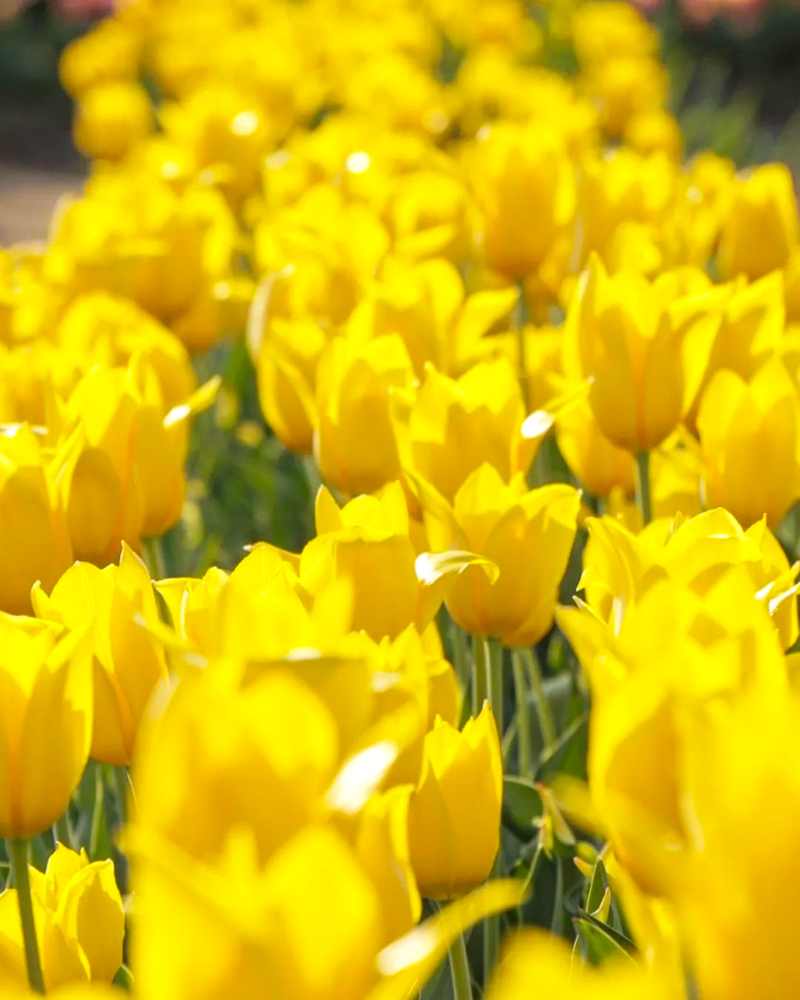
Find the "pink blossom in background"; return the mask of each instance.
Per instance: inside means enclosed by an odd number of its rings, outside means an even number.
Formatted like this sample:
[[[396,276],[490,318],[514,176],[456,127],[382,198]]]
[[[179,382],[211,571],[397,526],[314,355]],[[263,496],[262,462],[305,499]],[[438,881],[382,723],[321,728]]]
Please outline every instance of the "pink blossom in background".
[[[114,0],[52,0],[55,7],[67,18],[80,18],[101,16],[112,12],[114,5]]]

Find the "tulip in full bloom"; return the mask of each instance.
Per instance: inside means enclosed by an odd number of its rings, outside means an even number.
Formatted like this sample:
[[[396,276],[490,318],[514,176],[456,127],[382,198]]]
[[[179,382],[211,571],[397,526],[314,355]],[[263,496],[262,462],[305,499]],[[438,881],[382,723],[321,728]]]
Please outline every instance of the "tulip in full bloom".
[[[461,895],[488,878],[499,848],[500,812],[502,797],[502,761],[498,734],[492,710],[487,703],[477,718],[469,720],[461,732],[439,719],[425,739],[423,771],[419,786],[412,797],[409,808],[409,834],[410,858],[422,895],[439,899]],[[475,802],[480,802],[480,809],[475,809]]]
[[[111,983],[122,962],[125,922],[121,897],[115,879],[113,862],[109,860],[90,863],[83,849],[79,854],[58,843],[55,852],[50,856],[44,875],[32,866],[29,870],[38,943],[45,985],[48,993],[68,984],[90,982]],[[24,952],[20,932],[16,889],[8,888],[0,896],[0,976],[5,974],[22,983],[27,981]]]
[[[0,721],[3,733],[0,772],[4,777],[0,799],[0,836],[17,838],[32,837],[53,825],[64,813],[83,774],[90,748],[92,723],[91,652],[85,636],[78,633],[58,639],[58,626],[7,616],[0,621],[0,677],[4,692]]]
[[[716,374],[703,394],[697,420],[704,464],[707,501],[709,505],[726,507],[742,524],[752,524],[766,515],[769,526],[775,528],[800,494],[800,404],[794,384],[780,361],[773,360],[758,370],[749,382],[733,372],[724,369]]]
[[[555,484],[528,491],[521,475],[506,485],[492,465],[484,464],[469,477],[457,494],[451,512],[430,511],[431,534],[436,533],[443,548],[455,539],[458,545],[494,563],[500,571],[496,583],[478,566],[467,567],[455,581],[447,600],[448,609],[462,627],[476,636],[501,638],[506,645],[527,646],[539,641],[551,628],[561,578],[565,572],[577,529],[577,519],[580,503],[578,491],[568,485]]]
[[[159,624],[159,614],[148,571],[137,555],[123,542],[119,566],[111,565],[102,570],[88,563],[75,563],[60,579],[48,597],[41,587],[34,588],[33,601],[38,618],[59,623],[75,631],[90,630],[94,655],[93,680],[95,708],[91,755],[96,760],[123,766],[131,765],[139,725],[154,689],[167,675],[164,653],[159,644],[137,623],[136,616],[141,616],[150,624]]]

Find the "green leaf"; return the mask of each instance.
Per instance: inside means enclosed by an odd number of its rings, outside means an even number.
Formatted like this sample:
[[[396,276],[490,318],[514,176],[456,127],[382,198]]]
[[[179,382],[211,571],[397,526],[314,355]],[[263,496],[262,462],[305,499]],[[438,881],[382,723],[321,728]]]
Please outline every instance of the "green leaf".
[[[504,779],[504,788],[502,816],[504,825],[522,840],[533,840],[538,831],[538,823],[544,812],[542,800],[539,792],[531,780],[507,775]]]
[[[536,779],[546,781],[558,773],[567,774],[573,777],[585,778],[585,767],[588,739],[588,714],[583,714],[573,721],[561,734],[556,743],[547,756],[541,759]]]
[[[608,885],[608,881],[603,861],[599,857],[595,864],[586,900],[585,909],[589,914],[594,914],[602,902],[605,891]]]
[[[590,914],[584,911],[580,911],[580,915],[572,919],[586,957],[593,964],[599,964],[610,958],[624,958],[633,963],[632,955],[635,950],[633,943],[628,938],[599,921]]]

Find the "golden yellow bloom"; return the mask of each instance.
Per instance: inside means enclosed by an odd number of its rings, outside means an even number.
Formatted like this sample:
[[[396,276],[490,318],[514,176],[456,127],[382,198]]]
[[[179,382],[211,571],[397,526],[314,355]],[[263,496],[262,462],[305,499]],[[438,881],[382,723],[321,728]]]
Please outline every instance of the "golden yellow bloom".
[[[111,983],[122,962],[125,924],[122,902],[116,883],[113,862],[109,860],[91,863],[83,849],[79,854],[58,843],[43,874],[30,865],[29,870],[38,943],[45,985],[48,993],[70,983],[94,982]],[[27,979],[16,889],[7,888],[0,898],[0,975],[6,974],[24,984]]]
[[[623,271],[609,276],[600,260],[595,256],[575,295],[568,316],[565,363],[566,373],[590,380],[589,402],[602,432],[616,446],[636,453],[659,445],[675,428],[694,397],[706,363],[714,328],[705,316],[703,295],[686,296],[682,287],[687,277],[682,274],[665,274],[651,283],[635,272]]]
[[[628,495],[633,495],[635,487],[635,465],[630,452],[615,446],[602,432],[588,402],[581,400],[558,415],[556,423],[556,438],[559,449],[571,471],[576,475],[581,484],[594,496],[607,497],[616,487]]]
[[[412,407],[409,420],[410,468],[434,487],[450,503],[468,476],[486,461],[507,481],[518,472],[525,474],[532,463],[539,441],[524,436],[522,426],[526,415],[518,380],[508,359],[500,358],[495,361],[476,364],[456,381],[431,368]]]
[[[0,557],[5,568],[0,577],[0,610],[17,614],[31,612],[30,588],[38,579],[46,586],[52,586],[71,561],[72,551],[63,510],[45,464],[43,452],[30,426],[22,425],[0,434],[0,455],[2,459],[2,472],[0,476]]]
[[[92,724],[91,651],[84,635],[76,634],[58,639],[59,628],[28,619],[5,616],[0,622],[0,681],[4,692],[0,707],[3,737],[0,747],[0,772],[4,777],[0,792],[0,835],[7,837],[32,837],[50,827],[63,815],[82,776],[90,749]]]
[[[88,563],[77,563],[62,576],[48,597],[41,587],[35,588],[32,597],[37,616],[42,619],[57,622],[76,632],[90,631],[94,654],[93,683],[95,708],[91,755],[96,760],[123,766],[132,764],[139,725],[154,689],[167,675],[163,650],[135,619],[139,614],[151,625],[159,622],[158,608],[148,571],[137,555],[123,542],[119,566],[111,565],[102,570]]]
[[[77,103],[73,134],[75,143],[79,150],[89,157],[108,160],[121,160],[140,142],[154,130],[154,116],[150,100],[145,89],[137,82],[120,80],[96,85],[82,94]]]
[[[718,371],[704,393],[700,405],[697,422],[705,468],[706,495],[708,505],[726,507],[741,523],[752,524],[766,514],[769,526],[775,528],[799,495],[800,404],[794,384],[780,361],[774,360],[760,369],[749,382],[729,370]],[[768,474],[756,474],[758,469],[769,470]]]
[[[798,210],[790,172],[784,164],[772,163],[747,171],[737,176],[732,192],[732,199],[722,231],[719,250],[719,267],[724,276],[733,277],[742,274],[753,280],[785,266],[799,243]]]
[[[409,808],[409,840],[411,861],[422,895],[439,899],[460,895],[477,886],[488,877],[499,848],[500,814],[502,799],[502,763],[499,740],[493,714],[487,703],[477,718],[469,720],[461,733],[440,719],[425,739],[423,771],[419,786],[412,797]],[[481,802],[480,810],[475,809],[475,802]]]
[[[540,640],[551,628],[561,578],[565,572],[577,528],[579,494],[574,488],[564,485],[551,485],[528,491],[523,478],[517,475],[508,486],[491,464],[485,464],[470,475],[457,494],[450,513],[431,509],[426,512],[431,522],[431,538],[446,548],[455,539],[459,547],[483,557],[498,567],[500,576],[493,583],[481,566],[469,566],[456,578],[447,600],[447,605],[456,622],[474,635],[500,637],[506,645],[528,646]]]
[[[541,268],[560,240],[568,239],[575,213],[575,189],[574,170],[559,134],[554,129],[497,123],[478,136],[470,168],[481,215],[480,251],[489,267],[513,279],[525,277]]]
[[[658,977],[653,976],[646,968],[621,958],[609,960],[596,967],[581,964],[565,941],[536,928],[519,931],[508,946],[487,993],[487,1000],[524,1000],[535,992],[546,998],[565,1000],[679,1000]]]
[[[407,408],[406,395],[412,391],[413,372],[407,350],[400,336],[394,334],[372,340],[362,347],[341,338],[332,341],[320,359],[317,375],[317,407],[319,423],[314,436],[314,453],[324,480],[349,495],[373,492],[400,476],[400,456],[395,425],[395,410]]]

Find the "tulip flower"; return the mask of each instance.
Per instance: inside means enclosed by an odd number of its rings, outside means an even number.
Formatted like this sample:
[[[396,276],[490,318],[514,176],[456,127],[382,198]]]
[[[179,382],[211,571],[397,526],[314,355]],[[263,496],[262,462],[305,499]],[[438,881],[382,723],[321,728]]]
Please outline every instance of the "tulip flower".
[[[132,81],[113,81],[93,87],[82,95],[77,103],[73,134],[76,146],[87,156],[99,159],[120,160],[153,131],[154,115],[148,94],[142,86]]]
[[[722,274],[728,278],[743,274],[753,280],[786,266],[800,239],[798,224],[798,208],[791,175],[785,164],[772,163],[738,174],[732,188],[732,199],[721,234],[719,252],[719,263]]]
[[[43,452],[35,435],[27,425],[21,425],[0,435],[0,455],[2,459],[2,472],[0,476],[0,503],[3,513],[0,519],[0,559],[5,568],[0,577],[0,610],[12,613],[30,613],[30,588],[39,579],[47,586],[52,586],[71,561],[72,551],[63,509],[46,466]]]
[[[459,545],[494,563],[499,568],[499,576],[494,584],[479,566],[467,567],[455,581],[447,599],[448,610],[462,627],[476,636],[501,638],[506,645],[527,646],[539,641],[551,628],[561,578],[565,572],[577,529],[579,494],[574,488],[564,485],[551,485],[528,491],[521,476],[516,476],[508,486],[492,466],[484,464],[469,477],[457,494],[451,512],[430,510],[428,518],[443,548],[455,538]]]
[[[638,453],[659,445],[676,427],[694,397],[707,360],[714,328],[706,316],[703,296],[680,298],[682,275],[665,275],[652,283],[635,273],[622,271],[609,277],[598,257],[594,257],[569,310],[565,360],[566,374],[590,379],[589,403],[603,434],[618,447]]]
[[[587,401],[583,400],[570,407],[565,407],[556,420],[556,438],[559,449],[570,469],[589,492],[598,497],[606,497],[616,488],[620,488],[626,495],[633,495],[635,488],[635,467],[633,458],[629,452],[616,446],[602,433]]]
[[[96,760],[128,767],[133,760],[138,728],[154,689],[167,675],[164,654],[159,644],[143,630],[137,616],[152,624],[159,623],[158,608],[148,571],[137,555],[123,542],[119,565],[100,569],[88,563],[77,563],[63,575],[48,596],[41,587],[34,588],[33,601],[37,616],[44,620],[56,622],[78,632],[89,630],[93,648],[93,681],[95,708],[91,755]]]
[[[575,189],[574,170],[558,131],[540,127],[524,127],[510,124],[494,124],[479,135],[470,168],[481,215],[480,251],[488,266],[512,279],[519,279],[537,272],[547,261],[559,242],[568,239],[575,212]]]
[[[350,495],[373,492],[400,475],[400,457],[394,413],[397,407],[403,409],[408,405],[404,398],[412,391],[413,373],[405,345],[397,334],[372,339],[362,349],[343,339],[333,340],[321,357],[317,377],[317,407],[319,423],[314,435],[314,452],[323,478],[332,485]]]
[[[456,381],[430,368],[411,411],[409,421],[409,457],[411,469],[451,502],[467,477],[483,463],[489,462],[505,481],[518,473],[527,474],[540,441],[524,435],[522,426],[526,415],[518,381],[508,359],[478,363]]]
[[[525,929],[519,933],[508,947],[487,993],[487,1000],[519,1000],[537,990],[545,997],[557,997],[561,1000],[672,1000],[673,994],[661,978],[653,975],[646,967],[620,957],[615,961],[611,958],[597,967],[582,964],[569,946],[562,939],[537,929]]]
[[[64,813],[84,771],[90,748],[92,725],[92,699],[89,646],[84,635],[77,633],[59,639],[57,627],[23,618],[6,617],[0,621],[0,674],[6,694],[3,700],[3,755],[0,767],[4,778],[0,800],[0,835],[7,838],[26,838],[34,836],[53,825]]]
[[[500,812],[502,797],[502,761],[498,734],[491,708],[487,703],[477,718],[469,720],[461,732],[440,719],[425,739],[424,758],[422,777],[409,805],[409,843],[411,863],[423,896],[439,899],[461,895],[478,885],[488,877],[499,848]],[[474,809],[475,801],[482,803],[479,812]]]
[[[733,372],[724,370],[717,373],[703,394],[697,420],[705,471],[707,504],[725,507],[743,524],[752,524],[766,515],[769,526],[775,528],[800,494],[798,457],[800,446],[800,404],[794,384],[782,364],[776,359],[763,366],[748,382]],[[756,475],[754,469],[768,469],[770,474]]]
[[[30,866],[29,873],[44,981],[48,993],[62,986],[86,982],[111,983],[122,962],[125,922],[121,897],[115,879],[113,862],[109,860],[91,863],[83,850],[79,854],[58,843],[55,852],[49,857],[45,874]],[[20,934],[16,889],[8,888],[0,896],[0,971],[23,983],[27,981],[23,945]]]

